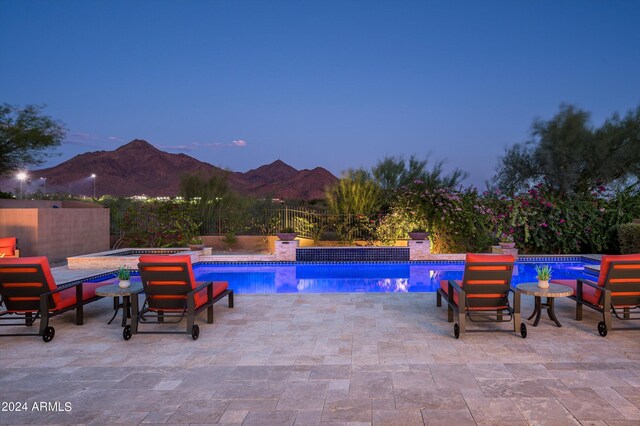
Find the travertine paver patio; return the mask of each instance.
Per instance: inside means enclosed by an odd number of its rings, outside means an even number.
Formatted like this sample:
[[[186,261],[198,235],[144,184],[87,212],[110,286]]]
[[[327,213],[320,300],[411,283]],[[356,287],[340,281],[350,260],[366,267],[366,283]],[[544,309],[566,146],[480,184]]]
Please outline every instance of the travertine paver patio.
[[[532,424],[640,425],[640,331],[613,331],[604,339],[596,331],[597,315],[587,310],[583,323],[572,320],[573,304],[568,300],[558,300],[556,310],[563,327],[557,328],[545,317],[538,328],[530,327],[527,340],[513,333],[470,332],[455,340],[444,308],[435,308],[435,294],[288,294],[280,295],[236,295],[236,309],[216,304],[216,324],[204,325],[204,315],[200,317],[201,335],[197,342],[186,335],[136,335],[129,342],[122,341],[120,325],[105,323],[112,312],[112,300],[105,299],[87,307],[84,327],[74,326],[72,313],[52,319],[57,331],[55,339],[46,345],[37,337],[5,337],[0,339],[0,401],[27,401],[28,412],[0,412],[0,423],[115,424],[160,423],[180,424],[205,423],[256,425],[422,425],[525,425]],[[33,402],[71,402],[71,412],[32,412]],[[532,308],[532,298],[524,297],[525,314]],[[508,329],[507,323],[494,327]]]

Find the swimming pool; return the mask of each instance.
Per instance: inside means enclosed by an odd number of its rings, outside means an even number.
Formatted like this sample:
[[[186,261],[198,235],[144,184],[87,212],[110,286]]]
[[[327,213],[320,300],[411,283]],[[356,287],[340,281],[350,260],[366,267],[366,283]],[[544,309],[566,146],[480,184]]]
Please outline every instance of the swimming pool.
[[[463,262],[437,263],[374,263],[316,263],[312,264],[296,263],[236,264],[204,264],[193,267],[197,281],[229,281],[229,287],[239,294],[246,293],[331,293],[354,292],[432,292],[436,291],[441,280],[462,278],[464,267]],[[567,279],[585,277],[584,262],[516,262],[512,284],[536,281],[535,265],[549,264],[553,269],[553,279]]]

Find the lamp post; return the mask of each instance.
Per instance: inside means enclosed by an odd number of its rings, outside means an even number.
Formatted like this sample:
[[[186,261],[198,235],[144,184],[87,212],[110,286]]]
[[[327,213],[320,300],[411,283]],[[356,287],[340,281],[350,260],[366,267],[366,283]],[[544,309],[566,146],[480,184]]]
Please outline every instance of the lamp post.
[[[27,179],[27,174],[24,172],[20,172],[17,174],[17,178],[20,182],[20,195],[22,198],[23,194],[23,181]]]
[[[90,177],[93,179],[93,197],[95,200],[96,196],[96,174],[94,173],[93,175],[92,173]]]
[[[46,179],[48,178],[44,177],[42,177],[39,179],[43,181],[43,194],[46,194]]]

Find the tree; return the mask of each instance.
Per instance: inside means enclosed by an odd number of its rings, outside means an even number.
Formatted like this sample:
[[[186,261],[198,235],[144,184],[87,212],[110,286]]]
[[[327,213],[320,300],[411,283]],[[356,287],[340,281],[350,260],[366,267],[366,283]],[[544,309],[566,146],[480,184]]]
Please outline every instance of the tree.
[[[229,204],[230,194],[225,176],[212,175],[208,180],[196,175],[183,175],[180,180],[179,193],[185,200],[191,202],[195,208],[194,212],[197,216],[195,220],[203,225],[200,231],[205,233],[210,232],[216,220],[220,221],[219,214],[219,210],[223,204]]]
[[[326,201],[329,208],[332,213],[338,215],[349,215],[358,214],[371,215],[378,209],[380,197],[380,188],[377,183],[373,181],[370,175],[367,171],[362,169],[354,170],[351,169],[345,172],[343,176],[337,184],[327,189],[326,194]]]
[[[370,233],[368,228],[373,215],[380,208],[381,192],[380,188],[367,171],[363,169],[346,171],[338,183],[327,189],[325,193],[327,205],[334,216],[335,225],[338,236],[341,241],[352,242],[355,234],[359,230],[367,234],[367,238]]]
[[[433,189],[440,187],[453,188],[459,185],[469,174],[459,169],[456,169],[448,175],[444,175],[443,168],[445,162],[441,160],[434,163],[430,171],[426,169],[429,162],[429,157],[423,160],[419,160],[416,156],[412,155],[407,162],[404,157],[386,157],[381,160],[372,168],[371,173],[378,184],[384,191],[392,191],[412,184],[416,181],[420,181],[428,187]]]
[[[207,180],[197,175],[185,175],[181,177],[179,191],[180,196],[188,200],[196,199],[204,203],[214,203],[220,200],[227,193],[228,189],[226,178],[222,176],[213,175]]]
[[[562,105],[559,112],[549,121],[535,120],[532,125],[532,136],[530,140],[506,149],[505,155],[500,159],[492,183],[505,193],[513,193],[524,190],[541,183],[562,196],[573,193],[585,193],[599,186],[630,179],[636,182],[640,171],[640,108],[627,114],[623,120],[616,113],[599,128],[594,128],[590,121],[590,113],[569,105]]]
[[[1,104],[0,109],[0,175],[8,175],[23,167],[43,164],[45,151],[60,145],[65,135],[65,129],[63,124],[41,113],[42,106],[29,105],[21,109],[8,104]]]
[[[413,155],[407,160],[403,157],[387,156],[381,160],[371,169],[371,173],[375,182],[379,185],[382,190],[381,197],[381,209],[387,212],[397,194],[397,190],[419,184],[428,189],[444,188],[454,188],[460,185],[462,181],[468,176],[467,172],[457,169],[447,175],[444,174],[443,169],[444,161],[441,160],[434,163],[430,170],[426,169],[429,162],[429,156],[422,161]]]

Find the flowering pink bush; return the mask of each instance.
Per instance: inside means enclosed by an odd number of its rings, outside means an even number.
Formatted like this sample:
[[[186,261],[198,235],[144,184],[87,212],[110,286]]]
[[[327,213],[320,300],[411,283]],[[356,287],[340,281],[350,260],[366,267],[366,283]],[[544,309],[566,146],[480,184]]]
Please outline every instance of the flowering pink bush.
[[[449,252],[486,251],[504,235],[511,236],[522,253],[595,253],[618,252],[617,228],[620,224],[630,222],[635,217],[640,217],[640,195],[627,191],[605,193],[605,188],[599,187],[592,193],[561,197],[540,185],[524,193],[508,196],[498,191],[479,195],[475,189],[440,189],[430,190],[416,184],[399,192],[390,214],[383,219],[381,226],[401,228],[406,221],[420,220],[427,224],[427,230],[432,233],[433,252]]]

